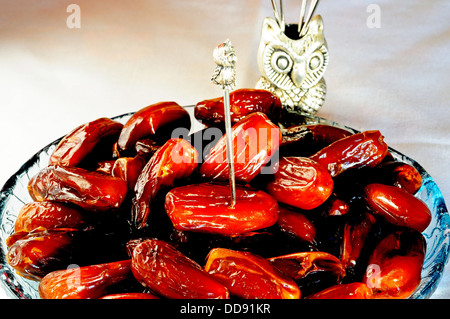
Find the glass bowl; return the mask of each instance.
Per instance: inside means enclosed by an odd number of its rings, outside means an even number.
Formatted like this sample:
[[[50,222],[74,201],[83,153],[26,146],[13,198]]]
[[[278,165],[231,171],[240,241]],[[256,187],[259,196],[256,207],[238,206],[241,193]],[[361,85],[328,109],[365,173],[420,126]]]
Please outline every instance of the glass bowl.
[[[6,294],[12,298],[27,299],[40,299],[38,292],[38,282],[26,279],[16,273],[6,260],[7,245],[6,247],[6,238],[14,232],[14,224],[18,213],[24,204],[32,201],[27,189],[28,180],[46,166],[50,156],[61,138],[49,144],[28,160],[5,184],[0,192],[0,283]],[[417,288],[410,298],[417,299],[429,298],[436,289],[441,278],[445,266],[448,260],[450,250],[449,241],[449,231],[450,217],[441,192],[435,182],[422,166],[412,159],[391,148],[390,152],[395,159],[412,165],[420,172],[424,183],[415,196],[426,202],[432,213],[432,220],[430,225],[423,233],[427,243],[427,250],[422,271],[422,280]],[[288,115],[289,121],[286,126],[297,124],[312,124],[321,123],[336,126],[357,133],[357,130],[320,117],[296,113]],[[120,122],[125,123],[133,113],[129,113],[112,118]],[[188,111],[192,114],[193,106],[187,106]]]

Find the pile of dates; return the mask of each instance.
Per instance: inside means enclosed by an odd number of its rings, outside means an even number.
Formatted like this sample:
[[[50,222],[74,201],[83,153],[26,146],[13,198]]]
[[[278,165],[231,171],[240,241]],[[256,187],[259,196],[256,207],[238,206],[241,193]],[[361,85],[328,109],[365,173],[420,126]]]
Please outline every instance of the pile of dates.
[[[325,124],[302,124],[303,116],[286,112],[277,97],[264,90],[240,89],[230,95],[236,186],[236,203],[231,200],[224,128],[223,98],[200,101],[195,107],[194,118],[176,102],[162,102],[148,106],[134,113],[125,124],[104,117],[80,126],[62,138],[50,157],[49,164],[29,180],[28,189],[33,201],[22,208],[15,223],[15,231],[7,240],[7,260],[17,273],[31,280],[39,281],[39,293],[42,298],[102,298],[106,299],[169,298],[309,298],[406,298],[416,289],[420,281],[426,246],[422,233],[432,220],[427,206],[414,195],[423,184],[419,172],[411,165],[394,160],[379,131],[354,132]],[[190,132],[192,120],[200,120],[206,128],[197,132]]]

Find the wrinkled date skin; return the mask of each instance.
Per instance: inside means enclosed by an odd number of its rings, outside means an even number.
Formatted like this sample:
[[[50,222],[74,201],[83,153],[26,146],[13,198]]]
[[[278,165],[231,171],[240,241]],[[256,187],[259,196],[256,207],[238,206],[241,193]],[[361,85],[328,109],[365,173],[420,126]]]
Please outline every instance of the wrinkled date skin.
[[[281,130],[283,138],[280,146],[280,150],[283,150],[284,154],[288,153],[288,156],[309,156],[336,141],[354,134],[344,129],[329,125],[321,124],[312,124],[310,125],[295,125]]]
[[[272,120],[277,120],[280,114],[282,107],[281,100],[270,92],[265,90],[253,89],[241,89],[230,92],[230,102],[231,108],[230,113],[233,125],[249,114],[255,112],[261,112],[265,114]],[[203,123],[209,125],[225,124],[223,96],[218,98],[206,100],[197,103],[194,110],[195,117]]]
[[[290,235],[305,241],[313,243],[316,235],[316,229],[314,225],[306,216],[302,214],[286,208],[287,207],[279,207],[279,216],[277,222],[278,225],[282,231]]]
[[[267,260],[257,255],[248,252],[238,251],[222,248],[215,248],[208,254],[205,270],[217,280],[226,286],[229,290],[231,294],[246,299],[299,299],[301,295],[300,290],[295,282],[285,276]]]
[[[110,138],[117,139],[124,125],[120,123],[107,118],[101,118],[80,126],[65,136],[60,142],[52,154],[49,161],[49,165],[72,166],[76,166],[81,163],[84,158],[103,140]]]
[[[144,285],[159,295],[169,298],[178,299],[229,299],[229,294],[228,289],[203,270],[200,266],[167,243],[160,240],[146,240],[137,245],[134,249],[132,255],[132,271],[136,279]]]
[[[278,201],[299,208],[306,210],[310,210],[315,208],[324,203],[332,193],[334,185],[333,179],[325,168],[316,162],[308,158],[296,157],[284,157],[279,160],[277,172],[273,175],[273,179],[266,186],[266,191],[273,196]]]
[[[309,157],[324,166],[334,178],[346,170],[351,169],[365,167],[374,167],[380,163],[384,159],[388,152],[388,145],[383,141],[383,137],[379,131],[368,131],[356,134],[355,134],[339,140],[333,143]]]
[[[28,190],[31,196],[35,201],[52,200],[72,203],[90,211],[105,211],[119,208],[126,196],[128,190],[126,182],[120,178],[115,177],[74,167],[48,166],[42,170],[28,182]]]
[[[256,112],[249,115],[233,126],[232,129],[234,152],[235,178],[237,182],[248,183],[260,172],[265,164],[268,163],[277,150],[281,141],[281,130],[269,120],[266,115],[260,112]],[[226,136],[224,135],[211,150],[209,155],[204,163],[200,166],[200,173],[204,179],[226,181],[229,179],[227,154],[226,151]]]
[[[58,229],[58,230],[41,231],[32,233],[25,233],[23,237],[8,241],[9,246],[6,258],[9,264],[21,275],[29,279],[38,280],[50,272],[70,264],[70,250],[73,239],[73,234],[75,230]],[[19,238],[21,233],[17,233],[11,237],[18,235]]]
[[[141,109],[132,115],[130,119],[126,122],[120,134],[117,144],[119,152],[132,149],[134,150],[136,142],[148,136],[153,135],[164,126],[171,123],[180,123],[181,126],[185,126],[190,127],[190,119],[189,114],[183,107],[172,101],[153,104]]]
[[[309,125],[305,125],[306,128],[312,132],[314,141],[321,145],[328,145],[339,140],[347,137],[353,135],[353,133],[347,130],[334,126],[323,124],[313,124]]]
[[[39,285],[39,294],[42,299],[96,299],[106,294],[106,288],[121,281],[126,279],[131,270],[131,260],[123,260],[114,262],[67,269],[55,271],[48,274],[42,279]]]
[[[43,201],[41,202],[33,202],[25,204],[19,212],[15,224],[14,232],[29,232],[40,227],[47,229],[58,228],[68,228],[81,229],[87,225],[86,213],[85,215],[80,208],[60,202],[52,201]]]
[[[134,157],[123,157],[119,158],[115,161],[111,171],[111,176],[122,178],[127,184],[129,190],[133,190],[139,176],[147,162],[142,156],[138,155]]]
[[[373,294],[371,289],[364,283],[355,282],[353,283],[336,285],[309,296],[305,299],[372,299]]]
[[[377,299],[381,298],[398,299],[408,298],[421,281],[421,272],[426,251],[426,245],[423,236],[417,231],[410,229],[404,229],[390,234],[379,242],[370,256],[367,268],[363,280],[373,291],[373,297]]]
[[[365,187],[365,197],[366,201],[374,213],[383,217],[392,224],[412,228],[420,232],[424,231],[427,228],[431,221],[431,212],[425,203],[405,190],[395,186],[373,183]]]
[[[151,157],[162,145],[153,139],[151,138],[146,138],[136,142],[135,148],[137,155],[141,156],[147,160],[151,158]]]
[[[150,213],[152,201],[161,189],[169,186],[173,186],[175,181],[180,179],[189,177],[198,166],[198,154],[196,149],[188,142],[182,139],[170,139],[155,153],[143,169],[137,180],[135,187],[135,197],[133,198],[132,217],[133,224],[138,228],[142,228],[147,224],[147,220]]]
[[[420,174],[416,168],[409,164],[400,162],[393,161],[389,161],[380,165],[374,173],[381,177],[381,183],[395,186],[404,189],[410,193],[415,194],[419,190],[422,185],[422,178]]]
[[[271,226],[275,224],[278,218],[278,205],[275,199],[263,191],[251,189],[243,186],[236,185],[236,204],[231,206],[230,190],[229,185],[204,183],[184,186],[173,189],[166,195],[165,202],[165,209],[176,230],[187,231],[204,232],[212,234],[227,235],[237,235]]]
[[[339,259],[329,253],[316,251],[312,252],[302,252],[296,253],[275,257],[268,259],[273,265],[287,276],[295,280],[298,280],[305,277],[311,273],[325,271],[335,273],[340,278],[345,277],[345,270]]]

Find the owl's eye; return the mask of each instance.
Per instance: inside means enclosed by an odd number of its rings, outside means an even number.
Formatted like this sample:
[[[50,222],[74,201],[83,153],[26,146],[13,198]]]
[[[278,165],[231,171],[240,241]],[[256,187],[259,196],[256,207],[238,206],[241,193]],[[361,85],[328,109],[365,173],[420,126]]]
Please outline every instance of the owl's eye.
[[[324,58],[322,52],[318,51],[316,51],[310,56],[307,63],[307,67],[309,71],[313,71],[317,69],[323,65]]]
[[[293,63],[291,58],[287,53],[280,51],[276,51],[272,56],[271,63],[272,67],[276,72],[281,73],[286,73],[290,72]]]

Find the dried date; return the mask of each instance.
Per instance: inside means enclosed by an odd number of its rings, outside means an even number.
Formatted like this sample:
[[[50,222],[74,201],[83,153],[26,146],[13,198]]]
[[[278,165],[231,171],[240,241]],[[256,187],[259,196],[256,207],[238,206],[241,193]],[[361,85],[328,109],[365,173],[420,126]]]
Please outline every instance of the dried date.
[[[394,299],[401,299],[409,297],[419,284],[421,279],[421,273],[426,250],[425,238],[417,231],[410,229],[403,229],[390,234],[381,240],[376,246],[369,259],[368,264],[363,280],[373,291],[373,297],[377,299],[383,298]]]
[[[109,138],[113,139],[117,139],[124,125],[120,123],[107,118],[100,118],[96,120],[80,126],[68,134],[61,140],[52,154],[49,161],[49,165],[72,166],[78,166],[92,150],[103,141]]]
[[[145,166],[136,181],[134,191],[135,195],[133,199],[132,214],[132,222],[135,227],[139,229],[145,227],[151,210],[151,206],[156,196],[162,189],[173,185],[176,180],[189,177],[198,166],[198,154],[195,148],[188,142],[182,139],[170,139],[160,148],[155,153]]]
[[[250,182],[263,168],[270,160],[277,150],[281,141],[281,134],[280,129],[269,120],[266,115],[260,112],[255,112],[247,116],[232,127],[232,131],[234,150],[235,177],[237,182],[246,183]],[[204,163],[200,166],[200,173],[204,179],[214,180],[227,181],[229,177],[228,170],[228,163],[226,149],[226,136],[224,135],[212,148]]]
[[[190,128],[190,117],[188,112],[182,107],[176,103],[171,101],[169,102],[162,102],[153,104],[143,108],[133,114],[123,127],[118,138],[117,147],[118,151],[122,153],[128,150],[134,150],[136,142],[150,136],[154,136],[158,132],[159,135],[165,135],[160,132],[164,127],[166,128],[170,124],[170,130],[179,127],[185,127]]]
[[[74,167],[48,166],[42,170],[29,181],[28,188],[31,197],[36,201],[51,200],[72,203],[85,209],[91,211],[105,211],[119,208],[124,200],[128,191],[126,182],[120,178],[115,177]]]
[[[50,272],[65,267],[71,263],[71,252],[74,240],[74,234],[76,230],[57,229],[53,230],[46,230],[29,233],[16,233],[12,236],[17,238],[8,240],[9,247],[6,258],[10,266],[14,268],[17,272],[26,278],[34,280],[39,280]]]
[[[252,89],[238,89],[230,93],[230,104],[231,108],[230,112],[231,118],[231,122],[235,124],[249,114],[255,112],[261,112],[265,114],[271,119],[275,121],[278,119],[282,108],[281,100],[277,96],[266,90]],[[224,124],[224,106],[223,97],[213,99],[205,100],[197,103],[194,110],[195,117],[200,120],[205,124],[212,125]]]
[[[366,201],[374,213],[383,217],[389,222],[393,224],[412,228],[420,232],[424,231],[427,228],[431,221],[431,213],[427,205],[422,201],[403,189],[393,186],[375,183],[373,184],[369,184],[365,189],[365,197]]]
[[[309,157],[324,166],[334,178],[343,172],[352,169],[366,167],[374,167],[382,162],[388,151],[388,146],[383,140],[384,138],[379,131],[368,131],[360,133],[354,134],[339,140],[333,143]]]
[[[123,260],[114,262],[67,269],[60,270],[49,273],[40,282],[38,291],[42,299],[95,299],[107,294],[106,289],[110,286],[126,279],[130,273],[131,267],[131,260]]]
[[[25,204],[19,212],[15,223],[14,232],[30,232],[40,227],[47,229],[58,228],[67,228],[82,229],[88,225],[88,218],[83,210],[75,206],[64,203],[53,201],[44,201],[40,202],[33,202]]]
[[[237,251],[221,248],[215,248],[209,253],[205,267],[206,271],[229,289],[230,293],[241,298],[248,299],[299,299],[301,295],[300,290],[294,281],[285,276],[267,260],[257,255],[247,252]]]
[[[334,185],[333,179],[325,168],[316,162],[308,158],[296,157],[282,157],[279,161],[276,173],[273,175],[273,179],[266,185],[266,191],[273,196],[278,201],[299,208],[306,210],[314,209],[324,203],[332,193]]]
[[[271,226],[276,223],[278,216],[278,205],[275,199],[265,192],[237,185],[236,190],[236,204],[231,206],[230,190],[228,185],[220,184],[204,183],[202,184],[193,184],[176,188],[168,192],[165,199],[165,209],[174,226],[177,230],[201,232],[212,234],[227,235],[237,235]]]
[[[176,299],[229,299],[229,293],[227,288],[215,280],[207,273],[198,264],[181,253],[167,243],[160,240],[145,240],[137,245],[134,249],[132,255],[132,271],[136,279],[151,290],[164,297]]]

